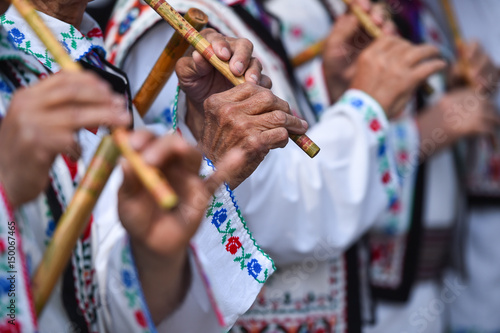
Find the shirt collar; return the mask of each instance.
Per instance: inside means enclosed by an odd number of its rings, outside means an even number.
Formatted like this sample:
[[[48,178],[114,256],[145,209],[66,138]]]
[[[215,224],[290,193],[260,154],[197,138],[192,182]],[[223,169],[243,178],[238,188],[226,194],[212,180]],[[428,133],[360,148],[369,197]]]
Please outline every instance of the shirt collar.
[[[89,53],[94,50],[104,57],[105,53],[104,47],[103,34],[97,23],[87,14],[84,15],[80,30],[69,24],[40,12],[38,12],[42,19],[63,46],[74,61],[79,61]],[[59,72],[60,68],[42,42],[38,38],[18,12],[11,6],[7,12],[0,19],[1,23],[8,32],[10,38],[18,49],[34,57],[52,72]]]

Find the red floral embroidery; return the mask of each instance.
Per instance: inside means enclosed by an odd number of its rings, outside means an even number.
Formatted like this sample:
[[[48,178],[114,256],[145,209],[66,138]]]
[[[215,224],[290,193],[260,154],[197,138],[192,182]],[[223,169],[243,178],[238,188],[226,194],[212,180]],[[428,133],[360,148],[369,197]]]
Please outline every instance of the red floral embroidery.
[[[302,36],[302,32],[301,28],[297,27],[293,27],[291,31],[292,35],[296,38],[300,38]]]
[[[381,125],[379,121],[377,119],[373,119],[370,123],[370,125],[369,125],[371,129],[375,132],[379,131],[381,129]]]
[[[385,172],[382,178],[383,183],[386,184],[390,182],[391,178],[391,176],[389,172]]]
[[[403,151],[399,153],[399,161],[404,162],[408,161],[408,153],[405,151]]]
[[[398,200],[394,201],[394,202],[390,208],[392,212],[396,213],[400,211],[401,205],[401,204],[399,200]]]
[[[314,84],[314,78],[311,76],[309,76],[306,80],[305,84],[307,88],[311,88]]]
[[[93,29],[87,33],[87,37],[91,38],[96,37],[103,37],[103,33],[102,33],[101,29],[97,28],[95,28]]]
[[[242,245],[240,241],[239,242],[239,237],[232,237],[228,239],[228,243],[226,245],[226,250],[232,254],[234,255],[240,249]]]
[[[135,313],[136,320],[138,324],[142,327],[147,327],[147,324],[146,319],[142,311],[138,310]]]
[[[5,252],[6,248],[6,246],[3,240],[1,238],[0,240],[0,254],[3,254]]]
[[[16,320],[14,325],[11,324],[7,322],[0,324],[0,332],[5,333],[21,333],[22,331],[20,322],[17,320]]]

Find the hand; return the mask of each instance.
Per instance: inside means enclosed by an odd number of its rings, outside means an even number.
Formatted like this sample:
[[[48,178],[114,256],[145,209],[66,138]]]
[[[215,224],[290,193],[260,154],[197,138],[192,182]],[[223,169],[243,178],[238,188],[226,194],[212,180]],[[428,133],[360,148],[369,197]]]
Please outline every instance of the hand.
[[[304,134],[307,129],[307,123],[291,115],[288,104],[274,95],[270,90],[251,83],[245,83],[226,92],[210,96],[205,103],[205,122],[199,145],[208,158],[215,162],[228,151],[236,147],[242,149],[245,153],[247,162],[238,174],[227,180],[233,190],[254,171],[271,149],[284,147],[288,142],[289,133]]]
[[[188,99],[188,105],[195,108],[201,113],[203,109],[203,103],[210,95],[231,89],[234,85],[230,82],[196,51],[193,51],[192,56],[180,58],[176,66],[176,72],[179,79],[180,86],[186,94]],[[271,82],[269,78],[261,74],[262,68],[260,61],[252,57],[253,45],[249,40],[226,37],[211,29],[204,29],[201,33],[212,45],[214,52],[221,60],[228,61],[231,72],[237,77],[244,76],[245,80],[269,88],[271,87]]]
[[[189,273],[187,261],[187,248],[190,240],[196,231],[205,213],[208,204],[215,190],[244,164],[243,153],[234,151],[230,153],[218,163],[216,172],[204,181],[198,176],[202,157],[200,153],[177,136],[165,136],[157,139],[150,132],[140,131],[132,134],[130,138],[131,145],[142,154],[145,162],[162,170],[180,199],[178,206],[170,211],[161,210],[148,192],[137,178],[127,161],[122,162],[124,177],[123,184],[119,192],[119,214],[123,225],[129,234],[133,252],[145,294],[154,322],[159,323],[163,319],[181,303],[189,282]]]
[[[372,40],[362,29],[359,20],[350,12],[339,17],[335,25],[327,38],[323,54],[323,68],[325,77],[330,95],[331,101],[336,101],[348,88],[354,76],[356,68],[358,56],[363,50],[371,44]],[[394,24],[385,13],[384,6],[380,4],[369,6],[369,12],[373,22],[383,30],[386,35],[393,35],[397,32]]]
[[[439,51],[436,47],[428,45],[415,46],[400,38],[390,36],[379,38],[360,55],[354,78],[350,88],[362,90],[377,100],[389,118],[393,118],[400,114],[418,86],[429,76],[445,68],[446,62],[435,58],[439,55]]]
[[[476,96],[473,88],[468,88],[454,91],[443,96],[440,101],[426,110],[418,116],[417,121],[419,125],[421,141],[423,147],[429,144],[436,148],[429,152],[422,151],[423,157],[428,158],[431,154],[443,148],[450,146],[462,138],[471,136],[480,135],[494,137],[495,131],[500,125],[500,117],[497,112],[494,105],[487,99],[481,99]]]
[[[75,133],[82,128],[94,128],[102,125],[111,126],[127,126],[131,120],[123,97],[113,94],[109,85],[90,73],[62,73],[50,77],[31,87],[18,90],[13,96],[7,115],[2,121],[0,127],[0,178],[11,204],[15,207],[34,199],[47,187],[49,170],[56,156],[61,153],[71,155],[75,160],[79,155],[80,148],[75,139]]]
[[[475,41],[470,43],[464,44],[459,48],[459,55],[462,60],[457,61],[452,68],[452,84],[456,86],[464,83],[464,80],[471,80],[474,86],[486,91],[490,96],[494,96],[498,90],[499,73],[492,60],[477,41]],[[463,78],[465,74],[467,77]],[[464,66],[465,63],[468,66]]]

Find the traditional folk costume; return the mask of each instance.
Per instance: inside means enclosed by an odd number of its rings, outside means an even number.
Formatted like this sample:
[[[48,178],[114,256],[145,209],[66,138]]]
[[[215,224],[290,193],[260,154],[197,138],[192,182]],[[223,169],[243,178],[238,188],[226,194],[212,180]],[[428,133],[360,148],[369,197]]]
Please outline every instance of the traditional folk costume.
[[[466,231],[463,244],[465,254],[463,258],[465,262],[463,272],[456,269],[448,274],[448,279],[459,279],[463,287],[460,294],[449,305],[449,332],[487,333],[500,332],[500,320],[498,313],[500,306],[500,289],[498,285],[500,278],[500,270],[497,264],[500,259],[500,245],[497,240],[497,236],[500,232],[500,157],[498,151],[494,150],[486,138],[479,138],[467,141],[465,153],[467,163],[465,164],[468,199],[468,210]],[[500,63],[500,51],[498,41],[500,30],[497,23],[500,5],[497,1],[483,0],[472,3],[468,1],[454,0],[451,1],[464,41],[470,41],[477,40],[498,67]],[[500,106],[499,95],[490,97]],[[441,22],[446,22],[446,16],[440,11]]]
[[[50,187],[35,200],[13,211],[3,194],[0,203],[0,252],[1,259],[0,281],[0,331],[31,332],[55,332],[78,329],[82,332],[171,332],[193,331],[193,316],[203,332],[219,332],[222,326],[230,326],[252,303],[266,279],[273,271],[273,262],[256,244],[246,227],[232,193],[224,185],[216,193],[192,245],[191,260],[192,281],[186,299],[179,309],[156,328],[151,320],[137,273],[126,232],[120,224],[117,212],[117,192],[122,179],[121,169],[117,168],[111,177],[94,211],[89,225],[74,250],[71,263],[56,287],[42,315],[37,319],[34,314],[30,288],[30,277],[36,269],[54,232],[59,218],[69,202],[100,140],[106,133],[106,129],[100,129],[95,133],[83,129],[78,134],[84,157],[76,164],[64,156],[58,156],[50,172]],[[31,85],[61,69],[14,8],[1,17],[0,61],[1,65],[0,96],[2,117],[6,115],[13,91],[17,88]],[[40,13],[44,21],[51,29],[72,58],[110,82],[116,91],[129,96],[127,78],[104,60],[103,33],[89,16],[84,16],[80,30],[54,18]],[[16,328],[7,322],[11,297],[9,277],[16,270]],[[9,246],[14,238],[16,246],[16,258],[14,268],[8,266]],[[211,174],[213,166],[206,161],[200,173],[205,176]],[[15,233],[10,234],[8,222],[15,221]],[[136,119],[136,127],[141,126],[140,119]]]
[[[406,163],[402,158],[398,167],[401,177],[411,179],[404,183],[403,200],[382,219],[377,224],[377,228],[370,233],[372,255],[371,274],[373,295],[379,302],[376,308],[376,326],[366,326],[365,332],[442,332],[444,328],[444,313],[445,303],[459,291],[462,286],[454,280],[441,280],[442,275],[450,253],[452,237],[461,217],[462,190],[459,185],[459,177],[454,151],[450,148],[435,154],[422,164],[414,160]],[[438,46],[446,58],[451,54],[444,33],[438,25],[429,8],[417,1],[399,3],[399,11],[395,19],[403,35],[415,43],[425,42]],[[445,91],[444,76],[436,75],[429,80],[436,92],[426,100],[428,104],[436,103]],[[421,142],[418,133],[409,141],[414,149],[433,154],[436,145],[432,142]],[[420,112],[426,112],[420,92],[411,118]]]
[[[343,254],[373,223],[378,216],[398,199],[398,187],[392,149],[387,143],[388,122],[383,111],[376,101],[361,91],[349,90],[335,106],[330,106],[324,84],[319,81],[317,87],[322,90],[323,98],[318,99],[318,107],[312,108],[287,63],[286,51],[274,43],[278,40],[268,32],[279,26],[255,1],[178,0],[168,2],[178,10],[185,13],[190,7],[200,8],[208,15],[210,25],[225,35],[248,38],[254,45],[254,55],[262,62],[265,74],[271,77],[275,94],[289,102],[292,110],[306,119],[311,127],[308,135],[323,149],[316,158],[310,159],[291,142],[285,149],[271,151],[253,175],[235,190],[249,227],[262,245],[277,261],[279,270],[267,284],[252,309],[236,323],[233,332],[287,332],[342,331],[348,328],[354,332],[360,324],[359,294],[351,300],[345,297],[358,291],[357,274],[358,258],[356,249]],[[137,85],[131,88],[135,92],[172,34],[172,29],[148,6],[137,0],[118,1],[107,35],[107,44],[111,61],[124,69]],[[177,79],[171,79],[147,116],[146,120],[168,128],[172,122],[180,129],[184,137],[196,144],[183,120],[185,116],[185,95],[179,94],[178,109],[171,110],[169,101],[176,99],[170,92],[177,84]],[[142,58],[142,50],[148,50],[148,58]],[[316,113],[313,109],[320,110],[319,103],[324,111]]]

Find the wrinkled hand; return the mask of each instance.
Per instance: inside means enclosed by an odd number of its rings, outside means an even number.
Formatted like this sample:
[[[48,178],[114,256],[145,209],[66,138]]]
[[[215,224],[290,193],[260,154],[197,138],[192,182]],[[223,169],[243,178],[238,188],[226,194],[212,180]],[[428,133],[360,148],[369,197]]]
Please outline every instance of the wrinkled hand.
[[[75,158],[79,156],[80,148],[73,135],[81,128],[94,128],[102,125],[109,126],[127,126],[131,120],[123,97],[114,94],[109,85],[90,73],[66,73],[62,72],[48,78],[32,87],[20,89],[14,94],[7,114],[0,124],[0,179],[13,206],[17,206],[30,201],[37,197],[47,187],[49,170],[57,155],[63,153]]]
[[[323,68],[330,95],[331,101],[335,101],[346,91],[354,76],[358,57],[361,52],[371,44],[372,40],[362,28],[360,22],[352,13],[348,12],[338,18],[336,23],[326,40],[325,47],[323,53]],[[395,35],[396,29],[394,24],[384,10],[384,6],[380,4],[372,5],[369,3],[359,3],[364,8],[369,7],[367,11],[375,24],[381,28],[386,35]]]
[[[393,118],[400,114],[418,86],[429,76],[445,68],[445,62],[435,58],[439,55],[439,51],[435,46],[425,45],[415,46],[400,38],[391,36],[386,36],[378,39],[360,55],[351,88],[362,90],[376,99],[385,111],[388,118]]]
[[[211,96],[205,103],[204,127],[199,144],[204,154],[213,161],[218,161],[222,155],[233,148],[238,147],[246,153],[246,164],[236,175],[227,181],[233,189],[235,188],[254,171],[271,149],[284,147],[288,142],[289,133],[298,134],[304,134],[307,129],[307,123],[291,115],[288,103],[275,96],[270,90],[251,83],[245,83],[228,91]]]
[[[497,69],[491,58],[484,50],[478,42],[474,41],[460,46],[459,54],[463,61],[457,61],[452,68],[452,84],[455,86],[465,83],[464,81],[471,80],[474,86],[484,90],[492,96],[494,96],[498,90],[499,82],[499,74]],[[468,77],[464,77],[465,74]]]
[[[187,248],[190,240],[196,231],[204,215],[210,199],[217,188],[241,167],[244,160],[242,151],[231,151],[217,164],[217,171],[205,181],[198,176],[202,158],[201,153],[176,136],[166,136],[156,139],[152,133],[141,131],[131,134],[130,141],[132,147],[140,152],[145,162],[158,168],[163,172],[180,199],[178,206],[170,211],[161,210],[137,177],[126,160],[122,163],[124,178],[119,194],[119,213],[122,224],[129,234],[132,250],[154,323],[159,323],[182,302],[189,280],[189,271],[187,261]]]
[[[500,117],[497,112],[494,105],[487,99],[483,98],[478,98],[473,88],[468,88],[464,89],[458,89],[443,96],[440,101],[426,110],[418,116],[417,121],[419,125],[420,133],[422,144],[431,140],[432,144],[437,147],[436,151],[446,147],[450,146],[462,138],[467,137],[480,135],[493,137],[500,124]]]
[[[179,79],[180,86],[187,96],[189,106],[194,107],[201,111],[205,100],[213,94],[225,91],[235,86],[230,82],[196,51],[194,51],[191,56],[187,56],[180,59],[176,66],[176,72]],[[233,38],[224,36],[212,29],[204,29],[201,33],[212,45],[214,52],[221,60],[228,61],[231,72],[237,77],[244,76],[245,80],[251,82],[270,88],[272,83],[269,78],[261,74],[262,68],[260,61],[252,57],[253,45],[249,40],[240,38]]]

